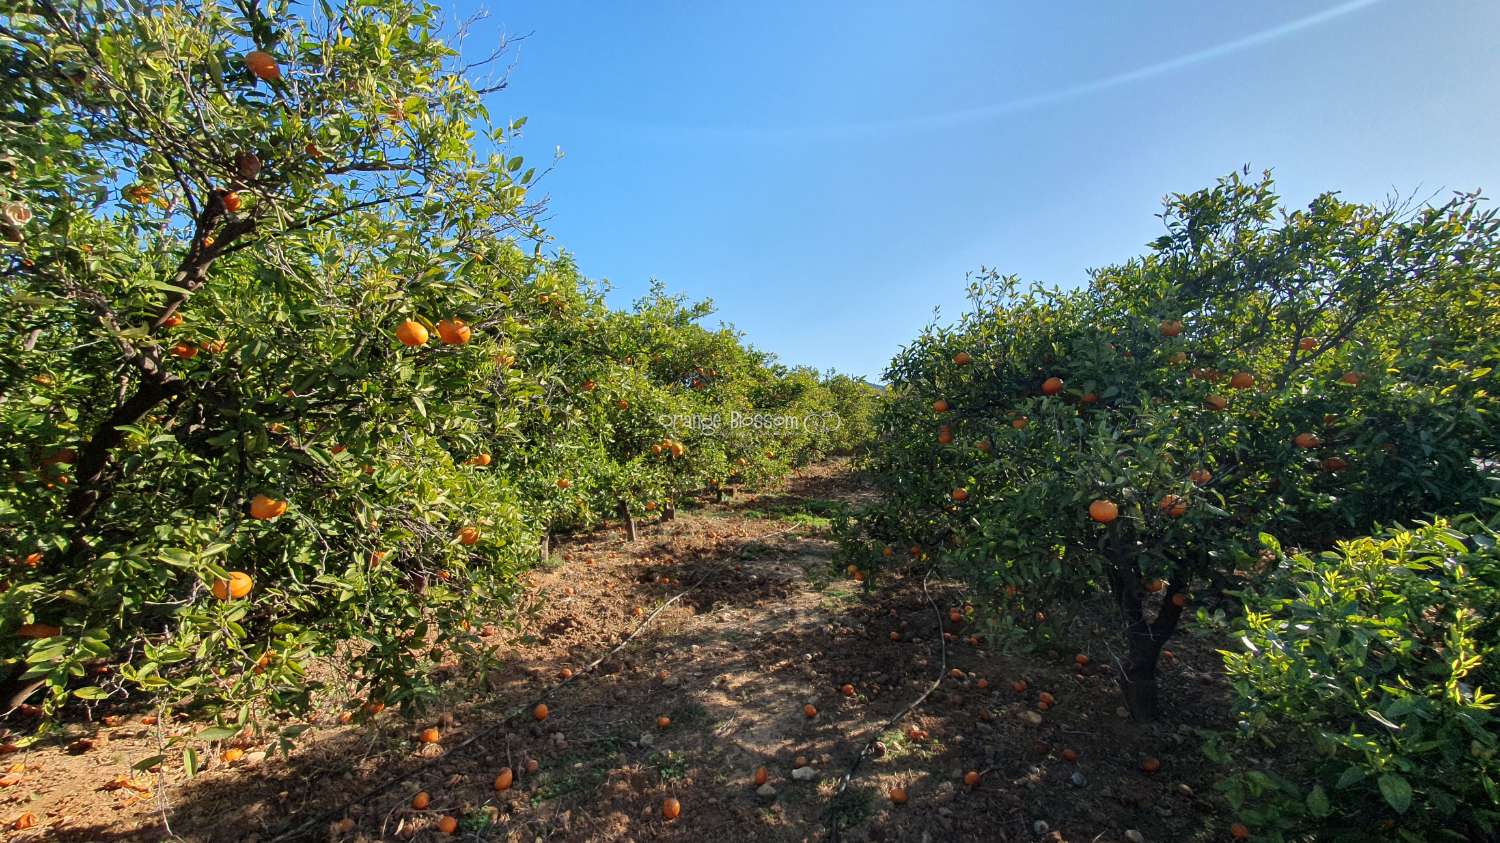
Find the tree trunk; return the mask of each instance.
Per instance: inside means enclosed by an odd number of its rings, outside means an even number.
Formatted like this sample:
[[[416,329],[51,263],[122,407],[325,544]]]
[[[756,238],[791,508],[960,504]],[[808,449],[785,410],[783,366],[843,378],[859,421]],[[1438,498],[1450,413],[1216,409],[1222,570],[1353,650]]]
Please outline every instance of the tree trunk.
[[[1112,584],[1125,627],[1127,654],[1122,670],[1122,690],[1127,709],[1134,720],[1142,722],[1154,720],[1159,714],[1157,676],[1157,664],[1162,648],[1175,631],[1183,608],[1175,604],[1173,597],[1185,590],[1184,576],[1174,575],[1169,587],[1162,595],[1162,601],[1156,617],[1148,622],[1143,608],[1148,594],[1142,587],[1140,569],[1132,558],[1127,562],[1125,553],[1116,556],[1113,568]]]
[[[540,559],[544,564],[549,560],[550,552],[550,532],[545,532],[540,539]]]
[[[1128,648],[1127,660],[1123,668],[1123,680],[1122,685],[1126,706],[1132,719],[1143,722],[1156,719],[1158,711],[1158,693],[1156,672],[1158,657],[1166,639],[1152,635],[1148,623],[1131,624],[1126,632]]]
[[[637,541],[637,528],[635,520],[626,502],[622,500],[618,505],[618,512],[625,525],[629,541],[633,543]]]
[[[662,521],[671,521],[675,520],[675,506],[668,504],[663,507]]]
[[[67,514],[78,522],[81,532],[99,506],[107,500],[112,490],[104,481],[111,459],[112,451],[123,441],[125,434],[118,428],[139,422],[152,408],[183,391],[186,384],[182,381],[174,379],[165,381],[148,380],[142,383],[135,393],[98,424],[80,453],[77,469],[78,485],[68,500]]]

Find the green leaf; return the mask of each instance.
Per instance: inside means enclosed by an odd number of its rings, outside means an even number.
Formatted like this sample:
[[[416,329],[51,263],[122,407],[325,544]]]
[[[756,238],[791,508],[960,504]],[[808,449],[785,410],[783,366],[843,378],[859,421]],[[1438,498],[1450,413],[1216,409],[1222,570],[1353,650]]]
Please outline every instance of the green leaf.
[[[239,730],[234,728],[218,726],[203,729],[194,736],[199,740],[208,741],[215,741],[226,740],[231,738],[238,734]]]
[[[1384,773],[1378,780],[1379,789],[1388,804],[1399,813],[1405,813],[1410,806],[1412,798],[1411,786],[1404,777],[1395,773]]]
[[[1321,818],[1329,815],[1331,808],[1326,792],[1321,785],[1315,785],[1306,797],[1306,804],[1313,816]]]
[[[109,696],[108,692],[103,689],[96,686],[84,686],[76,689],[72,692],[75,697],[86,700],[99,700],[107,698]]]
[[[183,751],[183,760],[185,775],[189,778],[195,777],[199,769],[199,759],[197,751],[191,747],[185,747]]]

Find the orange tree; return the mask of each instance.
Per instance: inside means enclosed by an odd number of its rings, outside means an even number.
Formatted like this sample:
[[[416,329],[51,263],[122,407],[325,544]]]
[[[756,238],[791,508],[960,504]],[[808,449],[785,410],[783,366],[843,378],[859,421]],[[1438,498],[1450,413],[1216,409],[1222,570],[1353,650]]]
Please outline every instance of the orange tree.
[[[258,701],[292,713],[314,706],[313,659],[340,656],[366,708],[420,706],[435,693],[430,667],[446,653],[486,656],[473,622],[495,617],[550,530],[595,524],[621,501],[644,508],[720,479],[726,455],[665,465],[651,458],[665,427],[650,414],[712,405],[714,400],[649,356],[705,343],[703,328],[654,311],[615,314],[566,257],[546,260],[528,192],[536,174],[504,146],[524,121],[492,124],[484,100],[501,82],[480,83],[437,32],[438,8],[396,0],[328,6],[312,19],[253,4],[55,4],[41,0],[5,17],[0,189],[5,338],[0,344],[0,608],[0,665],[46,715],[73,698],[94,702],[146,691],[168,705],[201,702],[230,729],[258,719]],[[781,377],[725,334],[696,363],[753,382]]]
[[[1497,346],[1481,327],[1494,319],[1495,219],[1467,195],[1435,208],[1365,207],[1322,195],[1302,212],[1279,214],[1270,179],[1246,180],[1234,174],[1208,190],[1172,197],[1163,216],[1168,230],[1145,257],[1095,273],[1084,290],[1020,292],[1017,282],[988,273],[972,288],[974,309],[953,326],[933,326],[895,358],[887,374],[894,397],[880,417],[872,464],[887,499],[842,527],[849,561],[878,566],[888,546],[938,560],[944,570],[966,578],[991,598],[998,624],[1043,626],[1054,606],[1098,592],[1110,594],[1119,612],[1124,648],[1118,660],[1128,705],[1137,718],[1156,714],[1156,659],[1199,588],[1224,586],[1261,563],[1260,533],[1273,533],[1291,544],[1320,546],[1378,521],[1464,506],[1482,495],[1482,460],[1496,452],[1492,385]]]

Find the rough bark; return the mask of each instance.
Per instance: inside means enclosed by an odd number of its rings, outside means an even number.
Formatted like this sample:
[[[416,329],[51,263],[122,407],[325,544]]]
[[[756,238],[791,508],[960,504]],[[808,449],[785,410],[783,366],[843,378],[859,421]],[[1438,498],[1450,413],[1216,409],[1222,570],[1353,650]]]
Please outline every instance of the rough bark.
[[[1140,571],[1136,563],[1117,559],[1114,567],[1113,588],[1124,621],[1127,650],[1125,662],[1122,666],[1122,689],[1127,709],[1133,719],[1144,722],[1154,720],[1159,713],[1157,667],[1161,650],[1175,631],[1183,609],[1173,603],[1173,596],[1183,591],[1182,578],[1174,576],[1155,618],[1147,621],[1144,608],[1147,592],[1142,588]]]
[[[618,505],[618,512],[625,525],[629,541],[633,543],[637,540],[637,528],[635,520],[629,509],[628,504],[624,501],[620,501]]]

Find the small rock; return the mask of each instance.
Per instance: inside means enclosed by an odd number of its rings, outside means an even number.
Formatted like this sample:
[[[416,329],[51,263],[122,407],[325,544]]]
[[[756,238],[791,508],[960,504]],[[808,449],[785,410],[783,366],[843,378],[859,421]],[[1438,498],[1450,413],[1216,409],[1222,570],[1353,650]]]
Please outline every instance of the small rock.
[[[1128,711],[1125,707],[1121,706],[1116,708],[1115,712],[1117,716],[1123,719],[1128,719],[1129,715]]]
[[[818,776],[816,769],[810,766],[804,766],[792,770],[792,776],[794,780],[805,781],[814,779]]]
[[[776,796],[776,790],[769,782],[759,787],[756,792],[760,797],[772,798]]]
[[[655,738],[651,733],[642,733],[637,742],[639,746],[648,747],[654,746]]]
[[[1086,778],[1080,771],[1074,771],[1070,779],[1071,784],[1077,787],[1083,787],[1087,782]]]
[[[1038,835],[1043,835],[1047,833],[1050,827],[1046,821],[1042,820],[1038,820],[1034,822],[1033,827],[1034,833]]]
[[[1043,722],[1043,716],[1038,712],[1029,709],[1021,712],[1021,718],[1030,724],[1036,726],[1040,726]]]
[[[1178,783],[1177,788],[1178,792],[1183,796],[1187,798],[1191,798],[1195,795],[1193,790],[1187,783]]]
[[[564,734],[561,732],[556,732],[551,735],[551,740],[554,746],[561,748],[567,743]]]
[[[1133,829],[1127,829],[1124,834],[1125,838],[1132,843],[1144,843],[1145,839],[1143,834],[1137,830]]]

